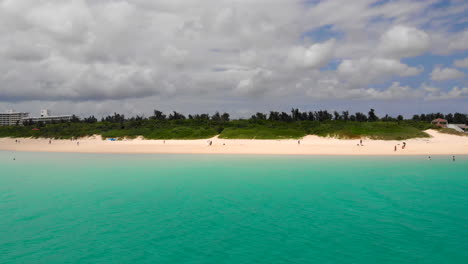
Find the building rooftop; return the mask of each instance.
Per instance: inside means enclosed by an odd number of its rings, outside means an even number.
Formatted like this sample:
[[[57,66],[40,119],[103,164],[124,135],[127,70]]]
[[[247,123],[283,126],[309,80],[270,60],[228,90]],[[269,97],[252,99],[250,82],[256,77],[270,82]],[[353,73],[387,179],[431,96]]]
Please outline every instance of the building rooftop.
[[[437,119],[432,120],[432,122],[447,122],[447,120],[441,118],[437,118]]]
[[[1,114],[23,114],[27,112],[19,112],[11,109],[9,110],[5,111],[7,112],[0,113]]]

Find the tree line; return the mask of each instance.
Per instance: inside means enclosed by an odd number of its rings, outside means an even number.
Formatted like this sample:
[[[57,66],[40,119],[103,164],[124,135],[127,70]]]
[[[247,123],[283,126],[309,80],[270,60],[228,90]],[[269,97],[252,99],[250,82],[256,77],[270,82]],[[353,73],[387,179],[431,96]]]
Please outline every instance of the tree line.
[[[104,138],[133,138],[141,136],[147,139],[193,139],[210,138],[217,135],[223,138],[273,139],[300,138],[306,135],[331,136],[342,138],[358,138],[363,136],[377,139],[396,140],[419,137],[428,137],[424,130],[435,127],[429,123],[434,119],[439,118],[447,119],[451,123],[467,123],[467,115],[459,113],[449,114],[434,113],[415,115],[408,119],[400,115],[395,117],[388,115],[378,116],[373,108],[365,113],[361,112],[351,113],[347,111],[332,111],[322,110],[305,112],[293,107],[290,112],[271,111],[267,113],[258,112],[248,118],[231,119],[229,113],[201,114],[192,114],[186,115],[176,111],[166,113],[155,109],[149,117],[140,115],[128,117],[122,114],[117,113],[99,118],[92,116],[81,118],[74,115],[71,121],[26,123],[22,126],[0,126],[0,137],[36,137],[68,139],[94,135],[100,135]]]
[[[247,119],[253,121],[262,120],[286,122],[305,121],[317,121],[322,122],[335,120],[365,122],[375,122],[379,121],[388,122],[406,120],[402,115],[394,117],[387,114],[381,117],[377,116],[374,109],[370,109],[367,113],[358,112],[354,113],[347,111],[336,111],[330,112],[326,110],[312,111],[307,111],[303,112],[296,108],[292,108],[290,112],[271,111],[268,113],[257,112]],[[101,118],[100,122],[121,123],[128,121],[158,120],[162,121],[181,120],[212,121],[216,123],[223,123],[231,121],[230,114],[217,112],[212,115],[206,113],[200,114],[193,114],[185,115],[176,111],[166,114],[158,110],[154,110],[152,115],[148,117],[138,115],[133,117],[128,118],[122,114],[116,113]],[[441,118],[445,119],[450,123],[468,124],[468,114],[458,113],[447,114],[439,113],[418,114],[414,115],[408,120],[417,121],[430,122],[437,118]],[[73,116],[71,122],[95,123],[99,121],[95,116],[91,116],[80,119],[79,117]]]

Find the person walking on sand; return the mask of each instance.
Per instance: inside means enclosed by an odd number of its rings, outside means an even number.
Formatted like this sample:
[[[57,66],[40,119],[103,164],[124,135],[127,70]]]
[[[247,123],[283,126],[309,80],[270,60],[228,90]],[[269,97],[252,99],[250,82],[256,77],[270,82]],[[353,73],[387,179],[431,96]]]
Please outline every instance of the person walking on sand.
[[[360,139],[360,146],[363,146],[362,141],[362,139]]]
[[[298,140],[298,145],[300,145],[300,140]]]
[[[51,140],[49,140],[49,144],[51,144]]]
[[[397,150],[397,146],[395,145],[394,150],[396,153]]]
[[[406,146],[406,142],[403,142],[402,150],[403,148],[404,150]]]

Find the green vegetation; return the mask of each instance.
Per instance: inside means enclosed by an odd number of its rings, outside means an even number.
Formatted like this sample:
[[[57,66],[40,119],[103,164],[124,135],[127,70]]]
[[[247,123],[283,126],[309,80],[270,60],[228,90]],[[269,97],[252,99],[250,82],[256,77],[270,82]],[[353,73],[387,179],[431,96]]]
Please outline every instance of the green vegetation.
[[[190,115],[187,117],[175,111],[168,116],[159,111],[154,110],[154,115],[148,118],[138,117],[127,118],[119,114],[108,116],[99,121],[93,116],[82,119],[75,117],[71,122],[55,123],[27,123],[22,126],[8,126],[0,127],[0,137],[22,137],[68,139],[96,135],[101,135],[105,138],[134,138],[141,136],[147,139],[204,139],[218,135],[222,138],[231,139],[297,139],[309,135],[315,135],[327,137],[347,138],[351,139],[364,137],[387,140],[400,140],[419,137],[430,137],[423,130],[434,128],[426,119],[441,116],[437,114],[415,116],[410,120],[404,120],[402,116],[395,118],[387,116],[380,118],[376,116],[373,109],[367,114],[359,113],[351,115],[346,111],[341,113],[334,112],[333,114],[326,111],[308,112],[301,112],[297,109],[293,109],[290,114],[283,112],[257,113],[249,119],[230,120],[228,113],[211,115],[205,114]],[[466,121],[467,116],[457,113],[450,116],[460,121]],[[443,129],[440,132],[456,134]]]
[[[68,123],[48,124],[21,126],[10,126],[0,127],[0,137],[22,137],[68,139],[96,135],[102,135],[103,138],[134,138],[141,136],[147,139],[190,139],[209,138],[217,135],[219,131],[216,127],[202,124],[198,124],[189,120],[173,121],[141,120],[143,121],[127,121],[120,123],[103,122],[89,123]]]
[[[318,124],[309,128],[308,133],[323,136],[327,136],[341,138],[347,138],[351,139],[354,138],[367,137],[372,139],[393,140],[400,140],[421,137],[429,137],[429,135],[422,131],[433,127],[431,124],[423,122],[406,121],[394,122],[384,122],[380,121],[374,122],[355,122],[333,121],[326,122]]]
[[[320,122],[316,121],[280,122],[274,122],[266,120],[253,122],[241,121],[231,122],[225,130],[220,134],[220,138],[233,139],[296,139],[301,138],[307,135],[316,135],[324,137],[334,137],[346,139],[350,139],[364,137],[375,139],[392,140],[399,140],[420,137],[428,137],[430,136],[422,131],[433,127],[430,123],[413,121],[385,122],[381,121],[373,122],[360,122],[352,121],[332,120]]]
[[[468,133],[461,132],[454,130],[456,129],[448,128],[441,128],[437,130],[442,133],[454,135],[461,136],[468,136]]]
[[[307,135],[306,131],[299,122],[292,122],[288,123],[276,121],[258,120],[235,120],[237,121],[232,121],[226,124],[224,129],[220,135],[220,138],[231,139],[294,139],[301,138]]]

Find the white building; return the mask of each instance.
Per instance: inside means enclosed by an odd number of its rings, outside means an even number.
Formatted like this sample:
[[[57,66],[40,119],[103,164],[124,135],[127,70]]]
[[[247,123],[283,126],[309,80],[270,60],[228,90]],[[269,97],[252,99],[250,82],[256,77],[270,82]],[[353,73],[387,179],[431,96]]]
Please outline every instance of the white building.
[[[40,116],[43,117],[48,117],[52,114],[49,113],[51,113],[50,110],[46,109],[41,109],[41,113]]]
[[[50,110],[46,109],[42,109],[40,113],[40,117],[27,117],[22,119],[23,122],[51,122],[55,121],[56,122],[65,121],[69,121],[72,119],[72,115],[61,115],[55,116],[51,115],[51,114]]]
[[[24,112],[17,112],[13,110],[9,110],[5,113],[0,113],[0,126],[22,125],[22,121],[23,119],[28,117],[29,115],[28,113]]]

